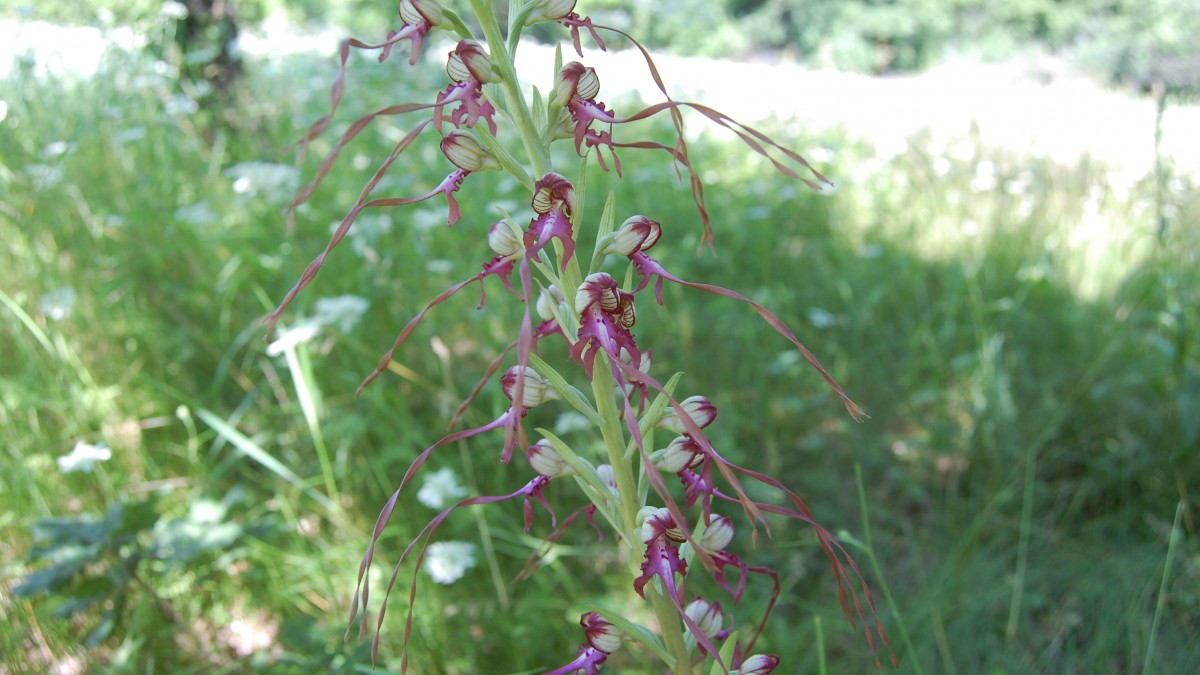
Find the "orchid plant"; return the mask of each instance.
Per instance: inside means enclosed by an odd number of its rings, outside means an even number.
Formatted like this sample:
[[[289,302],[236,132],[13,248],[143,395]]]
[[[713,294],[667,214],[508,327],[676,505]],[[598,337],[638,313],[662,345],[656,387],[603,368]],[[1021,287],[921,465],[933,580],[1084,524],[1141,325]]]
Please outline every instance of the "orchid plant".
[[[680,373],[664,379],[652,372],[651,348],[635,337],[636,307],[650,287],[660,306],[665,282],[741,301],[792,344],[837,394],[856,420],[864,415],[785,323],[771,311],[734,290],[681,278],[648,253],[669,230],[649,215],[631,214],[618,225],[615,198],[610,194],[597,221],[585,216],[585,166],[593,155],[601,170],[622,173],[618,151],[649,150],[667,153],[681,179],[686,176],[704,234],[702,245],[713,245],[703,186],[693,166],[683,132],[683,111],[690,110],[729,130],[781,172],[817,188],[828,181],[798,154],[708,106],[671,99],[648,50],[622,30],[597,24],[575,12],[575,0],[512,0],[504,30],[490,0],[468,1],[479,36],[457,12],[435,0],[399,0],[400,26],[375,45],[351,39],[343,43],[329,112],[301,138],[300,151],[327,130],[343,97],[349,50],[378,50],[381,63],[403,42],[408,42],[410,65],[418,62],[431,32],[442,31],[460,40],[447,57],[448,85],[426,102],[391,104],[352,123],[289,206],[289,220],[331,170],[340,151],[377,118],[417,113],[423,116],[380,165],[320,253],[265,321],[269,332],[365,210],[446,199],[449,227],[465,218],[454,196],[468,182],[485,181],[484,172],[507,172],[528,191],[528,214],[501,213],[487,230],[488,257],[479,271],[435,296],[401,331],[363,387],[384,372],[396,352],[430,311],[466,287],[493,278],[525,308],[510,345],[491,364],[478,387],[459,408],[451,428],[495,374],[511,406],[483,426],[452,431],[417,455],[380,513],[360,565],[350,623],[362,612],[360,633],[367,631],[371,568],[379,539],[414,479],[440,447],[494,432],[502,465],[521,450],[527,482],[508,494],[465,497],[437,514],[404,549],[384,591],[375,621],[374,654],[378,651],[389,596],[406,561],[414,560],[402,646],[402,670],[406,670],[419,570],[440,527],[458,508],[521,499],[527,533],[534,525],[536,505],[549,515],[546,547],[532,555],[521,576],[534,572],[542,554],[583,516],[604,540],[619,547],[630,568],[625,581],[648,605],[655,631],[597,606],[581,616],[584,639],[575,656],[549,673],[594,673],[625,642],[638,643],[676,675],[696,672],[769,673],[780,659],[753,651],[781,591],[778,574],[732,550],[737,514],[757,537],[760,525],[769,534],[768,513],[810,526],[830,563],[842,608],[852,625],[861,624],[871,650],[890,649],[862,575],[841,543],[816,521],[802,499],[775,478],[731,461],[714,447],[705,429],[717,419],[717,407],[708,396],[679,396]],[[584,38],[603,51],[605,33],[626,38],[639,50],[664,101],[623,116],[602,102],[597,71],[585,65]],[[443,181],[417,196],[375,196],[376,187],[400,156],[432,127],[450,167]],[[540,22],[560,25],[580,60],[564,63],[560,45],[549,90],[523,90],[512,60],[525,29]],[[570,442],[545,429],[527,429],[523,422],[529,409],[548,403],[572,409],[586,418],[603,440]],[[758,580],[771,590],[765,613],[748,629],[739,628],[720,600],[737,607],[748,585]],[[617,138],[615,129],[667,112],[675,129],[674,145]],[[545,491],[552,480],[575,484],[587,504],[560,521]],[[550,147],[565,139],[582,159],[566,170],[554,165]],[[541,356],[545,342],[565,344],[568,358],[555,364]],[[777,495],[772,501],[755,500],[743,486],[747,481],[764,485]],[[704,597],[691,591],[707,575],[726,597]],[[624,283],[602,269],[608,259],[628,259]],[[577,246],[583,228],[595,228],[595,246],[588,256]],[[616,535],[606,540],[601,522]]]

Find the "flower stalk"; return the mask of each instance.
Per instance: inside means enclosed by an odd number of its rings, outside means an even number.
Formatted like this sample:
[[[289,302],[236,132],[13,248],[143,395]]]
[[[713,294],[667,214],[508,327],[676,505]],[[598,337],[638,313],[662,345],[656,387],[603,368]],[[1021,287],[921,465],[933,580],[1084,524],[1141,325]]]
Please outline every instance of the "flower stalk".
[[[580,61],[563,65],[549,94],[526,98],[512,60],[524,26],[549,21],[566,28],[576,52],[584,59],[583,35],[605,50],[600,31],[634,38],[576,14],[574,0],[532,0],[511,12],[506,36],[489,0],[469,0],[482,35],[475,36],[453,10],[437,0],[401,0],[402,26],[378,45],[349,40],[343,46],[329,114],[311,127],[300,143],[301,149],[326,130],[343,95],[348,49],[381,49],[380,61],[399,43],[409,41],[414,64],[431,30],[453,30],[459,41],[447,60],[448,86],[431,102],[387,106],[354,122],[289,206],[291,211],[311,198],[343,148],[378,117],[419,113],[430,116],[415,125],[381,164],[330,240],[266,320],[268,332],[318,272],[364,209],[410,206],[445,196],[448,226],[478,217],[461,211],[454,195],[497,171],[509,174],[529,190],[528,225],[523,214],[489,218],[482,269],[434,297],[408,322],[360,389],[385,373],[400,349],[431,311],[471,284],[479,283],[482,309],[490,276],[525,306],[510,345],[497,356],[453,418],[452,429],[479,392],[496,379],[510,406],[482,427],[452,431],[417,455],[379,515],[360,566],[350,620],[363,611],[360,632],[366,634],[371,568],[379,540],[419,472],[446,446],[485,436],[497,440],[501,465],[520,455],[523,486],[505,494],[468,496],[438,513],[404,549],[385,588],[375,624],[373,654],[378,652],[388,599],[406,562],[414,561],[401,649],[401,671],[407,671],[419,572],[441,525],[461,507],[521,501],[526,532],[550,518],[544,545],[533,552],[519,578],[535,572],[540,559],[581,517],[596,530],[597,545],[615,541],[631,573],[615,591],[642,598],[656,619],[657,633],[596,607],[586,607],[580,622],[586,636],[575,658],[550,673],[596,673],[622,642],[638,642],[676,675],[698,672],[769,673],[780,663],[776,655],[750,654],[780,595],[779,576],[770,568],[745,562],[736,552],[735,520],[720,509],[739,506],[755,538],[768,513],[812,527],[831,565],[840,601],[851,625],[862,624],[870,648],[891,648],[875,614],[873,598],[853,560],[798,496],[774,477],[732,463],[714,447],[705,430],[718,419],[716,395],[675,398],[680,372],[661,382],[652,369],[651,349],[638,343],[638,300],[663,302],[661,287],[666,282],[745,303],[804,356],[857,419],[862,413],[787,325],[768,309],[737,292],[716,285],[682,280],[646,252],[672,233],[647,215],[631,214],[618,227],[615,197],[610,193],[598,222],[589,218],[585,204],[588,156],[594,153],[602,170],[622,174],[616,149],[667,151],[681,180],[686,171],[707,244],[712,236],[702,188],[684,140],[682,111],[691,110],[730,130],[783,174],[815,186],[824,179],[800,155],[705,105],[671,100],[649,52],[633,39],[665,101],[622,116],[600,101],[600,75]],[[431,128],[449,165],[447,177],[424,195],[377,198],[373,193],[398,157]],[[600,432],[599,448],[590,435],[574,440],[524,426],[529,409],[543,406],[575,410]],[[678,134],[674,145],[616,138],[620,127],[666,112]],[[771,581],[766,611],[751,631],[733,631],[737,606],[745,591]],[[560,521],[545,489],[553,481],[574,482],[584,503]],[[580,157],[577,173],[555,168],[549,148],[559,140],[569,142]],[[756,501],[747,494],[742,482],[759,483],[790,505]],[[565,345],[569,358],[554,363],[540,356],[544,341]],[[594,227],[596,244],[589,258],[576,249],[579,233]],[[626,287],[602,269],[610,258],[626,265]],[[655,449],[655,430],[676,435],[664,448]],[[724,592],[733,602],[726,611],[712,594]],[[587,378],[591,396],[572,383]],[[604,520],[618,536],[605,538]],[[511,152],[513,134],[524,152]]]

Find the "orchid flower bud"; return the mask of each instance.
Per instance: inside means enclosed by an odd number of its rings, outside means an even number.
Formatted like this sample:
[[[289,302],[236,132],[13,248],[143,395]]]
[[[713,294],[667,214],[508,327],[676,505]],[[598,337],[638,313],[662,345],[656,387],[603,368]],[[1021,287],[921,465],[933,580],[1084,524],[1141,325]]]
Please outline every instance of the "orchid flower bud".
[[[709,552],[717,552],[725,550],[732,541],[734,534],[732,519],[727,516],[718,516],[710,514],[707,520],[707,525],[697,541],[700,547]]]
[[[576,4],[576,0],[537,0],[536,4],[532,17],[535,20],[548,21],[556,21],[565,17],[573,11]]]
[[[498,82],[500,78],[495,71],[488,55],[477,41],[463,39],[449,55],[447,65],[447,74],[455,82],[462,82],[472,79],[480,83]]]
[[[475,138],[472,134],[458,130],[452,130],[441,141],[440,146],[441,150],[448,160],[458,168],[467,171],[476,171],[500,168],[499,164]]]
[[[705,396],[693,396],[682,401],[680,405],[687,413],[696,426],[702,429],[710,425],[714,420],[717,414],[717,409]],[[658,422],[656,426],[681,434],[687,433],[687,430],[679,419],[674,407],[668,407]]]
[[[555,392],[548,381],[530,367],[512,366],[501,378],[502,389],[506,397],[513,401],[516,391],[517,378],[521,376],[523,380],[522,399],[520,405],[525,408],[532,408],[547,400],[558,399],[557,391]]]
[[[566,302],[561,291],[557,286],[552,285],[542,289],[539,295],[536,305],[536,309],[539,317],[544,321],[548,321],[555,318],[554,313],[554,309],[558,307],[565,306]]]
[[[665,448],[658,450],[651,454],[651,460],[655,466],[665,473],[676,474],[684,470],[698,465],[703,461],[704,455],[699,446],[688,436],[682,435],[677,437]]]
[[[573,185],[564,177],[554,172],[550,172],[537,182],[535,194],[531,200],[531,205],[536,213],[544,215],[554,208],[568,212],[573,212],[576,204],[576,195]]]
[[[602,272],[598,272],[588,275],[577,291],[575,302],[576,313],[583,314],[592,304],[598,304],[601,310],[609,313],[617,311],[620,306],[619,288],[615,279],[609,274]]]
[[[602,252],[606,254],[614,254],[627,257],[634,253],[648,250],[654,246],[661,237],[662,231],[660,223],[639,214],[626,219],[618,229],[610,235],[611,239],[602,247]]]
[[[532,468],[540,475],[552,478],[573,473],[572,469],[563,459],[547,439],[542,439],[526,450],[526,458]]]
[[[666,507],[647,509],[647,513],[641,527],[641,537],[643,542],[648,544],[658,537],[661,533],[671,540],[678,543],[685,542],[686,538],[683,534],[682,530],[677,527],[675,519]]]
[[[730,675],[767,675],[773,672],[778,665],[780,661],[779,657],[772,655],[754,655],[745,660],[742,664],[740,668],[730,671]]]
[[[416,25],[424,23],[434,27],[445,22],[442,6],[435,0],[400,0],[399,7],[399,14],[405,24]]]
[[[615,475],[613,468],[610,464],[602,464],[596,467],[599,476],[614,496],[619,494],[616,482]]]
[[[489,230],[487,235],[489,247],[500,256],[514,259],[520,256],[524,250],[523,238],[505,218],[493,224]]]
[[[593,67],[585,67],[577,79],[575,91],[575,95],[581,99],[590,101],[598,94],[600,86],[599,79]]]
[[[697,624],[706,637],[713,638],[722,630],[724,617],[719,603],[710,603],[698,597],[690,602],[684,610],[685,615]]]
[[[592,100],[599,92],[599,80],[593,68],[584,66],[580,62],[573,61],[564,65],[560,71],[551,96],[552,105],[558,107],[566,106],[572,99],[577,97],[583,100]]]
[[[581,615],[580,624],[584,629],[587,642],[594,649],[607,654],[613,653],[620,647],[623,636],[620,630],[613,624],[605,619],[595,612],[588,612]]]

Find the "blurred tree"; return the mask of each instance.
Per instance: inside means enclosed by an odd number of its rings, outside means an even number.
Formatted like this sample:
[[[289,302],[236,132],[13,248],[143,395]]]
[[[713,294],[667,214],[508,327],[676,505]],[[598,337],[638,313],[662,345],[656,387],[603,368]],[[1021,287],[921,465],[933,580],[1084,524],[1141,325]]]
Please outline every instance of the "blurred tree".
[[[243,65],[235,50],[235,46],[239,31],[236,12],[232,0],[184,0],[185,13],[179,20],[179,25],[175,33],[176,44],[182,57],[180,75],[193,82],[207,82],[219,102],[223,104],[230,102],[233,90],[243,74]],[[166,1],[177,4],[174,0]]]

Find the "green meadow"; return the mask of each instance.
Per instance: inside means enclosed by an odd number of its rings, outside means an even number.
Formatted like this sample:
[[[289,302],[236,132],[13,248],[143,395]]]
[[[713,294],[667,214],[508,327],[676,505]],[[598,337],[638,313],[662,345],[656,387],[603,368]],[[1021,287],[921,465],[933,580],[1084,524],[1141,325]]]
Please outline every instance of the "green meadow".
[[[356,388],[415,312],[492,256],[484,235],[500,209],[524,214],[520,186],[489,174],[471,175],[460,194],[464,220],[446,228],[444,200],[366,214],[268,340],[260,323],[326,241],[377,165],[420,118],[385,118],[354,141],[291,226],[280,213],[352,119],[391,102],[431,100],[445,77],[436,66],[401,70],[354,58],[343,110],[298,166],[288,146],[327,110],[334,59],[293,56],[248,62],[246,91],[234,110],[217,116],[148,59],[113,54],[94,77],[49,76],[18,66],[0,88],[0,520],[0,672],[371,672],[370,641],[343,640],[358,566],[377,514],[413,458],[445,433],[451,416],[518,328],[522,305],[491,279],[483,309],[473,287],[432,311],[381,378],[356,396]],[[769,307],[789,324],[871,417],[857,424],[785,341],[743,304],[667,285],[662,308],[643,301],[636,330],[660,380],[682,370],[682,392],[707,394],[722,410],[712,440],[731,459],[774,475],[796,490],[856,557],[903,673],[1184,673],[1200,671],[1200,235],[1198,186],[1183,177],[1117,182],[1107,167],[1085,161],[1069,166],[973,144],[918,137],[888,151],[841,131],[763,125],[837,184],[823,195],[781,175],[743,146],[704,132],[706,119],[687,117],[715,228],[715,247],[703,248],[696,209],[665,154],[623,150],[624,181],[589,164],[584,223],[595,223],[610,189],[622,214],[645,213],[665,227],[654,256],[680,277],[736,289]],[[543,672],[574,658],[580,612],[598,605],[647,621],[612,546],[581,521],[556,544],[535,574],[513,582],[551,528],[543,511],[527,536],[518,503],[457,511],[437,538],[474,544],[475,565],[448,585],[421,571],[410,652],[413,673]],[[811,531],[781,520],[752,544],[748,527],[737,533],[747,559],[779,570],[783,594],[758,649],[781,655],[789,673],[875,673],[875,656],[840,612],[832,576]],[[496,438],[486,436],[438,450],[428,470],[450,468],[467,494],[506,494],[529,480],[521,458],[501,466]],[[392,169],[378,193],[405,197],[425,192],[449,172],[429,131]],[[380,544],[372,612],[401,550],[437,512],[406,494]],[[398,672],[411,565],[404,566],[389,606],[376,672]],[[463,425],[481,426],[508,406],[493,382],[464,414]],[[561,407],[541,406],[527,422],[587,439]],[[770,586],[753,579],[736,615],[748,628],[766,603]],[[611,672],[660,672],[631,644],[609,660]],[[549,490],[560,520],[583,504],[566,485]],[[109,457],[87,467],[62,461],[79,443]],[[617,131],[668,143],[669,123]],[[565,141],[556,161],[567,172],[580,165]]]

